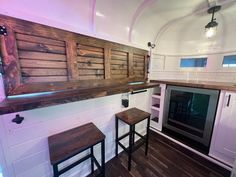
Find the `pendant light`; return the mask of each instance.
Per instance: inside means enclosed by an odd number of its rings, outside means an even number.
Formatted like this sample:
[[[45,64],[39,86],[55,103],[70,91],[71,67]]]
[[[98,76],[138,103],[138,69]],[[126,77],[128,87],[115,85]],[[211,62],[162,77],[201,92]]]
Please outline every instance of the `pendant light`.
[[[210,8],[209,8],[207,12],[210,14],[212,14],[212,16],[211,20],[205,27],[205,35],[207,38],[211,38],[216,35],[218,23],[216,22],[216,18],[214,18],[214,16],[215,12],[219,11],[221,8],[221,6],[214,6]]]

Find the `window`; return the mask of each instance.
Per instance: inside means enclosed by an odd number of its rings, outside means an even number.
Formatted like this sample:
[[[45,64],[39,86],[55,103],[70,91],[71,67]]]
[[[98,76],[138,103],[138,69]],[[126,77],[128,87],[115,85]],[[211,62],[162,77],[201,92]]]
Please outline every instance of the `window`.
[[[223,67],[236,67],[236,55],[231,55],[227,56],[224,56],[223,62],[222,66],[223,64]]]
[[[182,58],[180,62],[180,66],[181,68],[186,67],[206,67],[207,62],[207,58]]]

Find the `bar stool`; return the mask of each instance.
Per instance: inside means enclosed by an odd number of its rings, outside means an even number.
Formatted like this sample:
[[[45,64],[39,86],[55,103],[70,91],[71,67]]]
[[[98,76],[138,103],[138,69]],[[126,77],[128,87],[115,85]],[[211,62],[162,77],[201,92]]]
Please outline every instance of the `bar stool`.
[[[147,155],[148,151],[149,135],[150,117],[150,113],[140,110],[136,108],[132,108],[125,111],[115,114],[116,119],[115,123],[116,139],[116,157],[118,154],[118,145],[123,148],[126,153],[127,151],[128,157],[128,169],[130,172],[131,168],[131,165],[132,153],[135,151],[144,144],[146,145],[145,150],[145,155]],[[135,131],[135,125],[140,122],[146,119],[147,119],[147,126],[146,133],[146,137]],[[120,120],[124,122],[129,125],[129,132],[119,137],[118,136],[118,128],[119,130],[118,124],[118,120]],[[129,145],[127,149],[120,141],[126,137],[129,136]],[[141,139],[141,140],[138,144],[134,145],[134,142],[135,134],[139,136]]]
[[[90,123],[83,125],[61,133],[53,135],[48,138],[50,158],[51,163],[53,166],[54,177],[58,177],[62,174],[88,159],[91,158],[91,173],[94,173],[94,163],[98,168],[100,172],[99,176],[105,177],[105,136],[93,123]],[[89,149],[90,149],[90,154],[89,154],[77,161],[60,170],[58,169],[58,165],[63,162],[80,153]],[[99,143],[101,143],[101,166],[98,162],[94,155],[94,146]]]

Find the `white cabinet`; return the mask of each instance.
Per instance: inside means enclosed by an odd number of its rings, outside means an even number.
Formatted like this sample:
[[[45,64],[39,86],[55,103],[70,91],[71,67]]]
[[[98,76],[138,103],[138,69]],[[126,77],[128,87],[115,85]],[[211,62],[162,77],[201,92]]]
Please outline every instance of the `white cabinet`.
[[[221,93],[218,108],[214,127],[211,144],[209,155],[231,166],[233,165],[234,160],[236,156],[236,92],[221,91]]]
[[[151,112],[151,119],[150,126],[155,129],[160,131],[162,130],[163,116],[164,102],[166,86],[165,84],[160,84],[160,86],[156,88],[154,88],[152,93],[151,100],[150,110]]]

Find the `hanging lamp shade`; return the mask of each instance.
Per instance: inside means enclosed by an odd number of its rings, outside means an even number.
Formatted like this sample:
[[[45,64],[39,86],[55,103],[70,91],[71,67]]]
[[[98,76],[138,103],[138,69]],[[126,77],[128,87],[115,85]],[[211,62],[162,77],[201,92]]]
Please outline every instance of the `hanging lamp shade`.
[[[205,26],[205,35],[207,38],[211,38],[215,36],[217,32],[217,29],[218,23],[217,23],[215,18],[214,17],[215,12],[219,11],[221,8],[221,6],[216,6],[209,8],[208,11],[209,14],[213,14],[212,15],[211,21]]]

